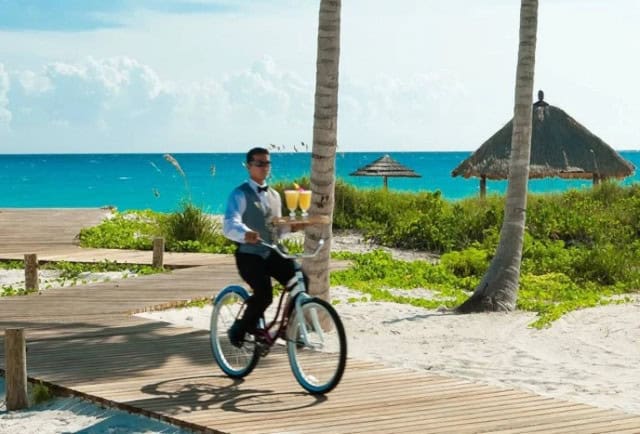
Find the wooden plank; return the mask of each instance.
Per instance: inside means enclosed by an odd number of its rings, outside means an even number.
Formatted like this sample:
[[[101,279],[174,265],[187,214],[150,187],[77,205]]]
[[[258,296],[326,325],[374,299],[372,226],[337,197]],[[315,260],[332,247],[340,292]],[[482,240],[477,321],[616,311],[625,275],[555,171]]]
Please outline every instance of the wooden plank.
[[[430,420],[442,420],[442,416],[438,413],[444,408],[448,408],[447,404],[435,402],[430,408],[432,416],[422,411],[422,406],[416,404],[416,398],[412,397],[382,403],[373,401],[375,405],[367,406],[365,411],[346,407],[335,403],[331,408],[323,407],[319,410],[317,408],[296,410],[296,419],[292,421],[289,413],[274,414],[270,419],[270,423],[288,427],[293,430],[305,428],[305,432],[332,432],[342,426],[349,426],[353,432],[367,432],[372,424],[377,428],[386,427],[391,431],[401,425],[400,420],[414,426],[419,423],[423,426]],[[249,427],[255,418],[259,418],[258,414],[240,419],[235,425],[247,424],[241,431]],[[517,414],[518,409],[525,407],[527,403],[523,401],[519,403],[504,404],[504,408],[508,410],[514,408],[513,413]],[[546,404],[546,411],[560,411],[551,401]],[[482,414],[483,409],[478,405],[474,414]],[[290,400],[293,407],[298,397],[291,396]],[[334,413],[341,413],[345,418],[334,417]],[[460,418],[456,417],[449,417],[448,424],[451,420]],[[432,430],[431,424],[428,431]],[[465,414],[463,408],[461,414]]]
[[[551,432],[558,433],[569,433],[602,432],[613,433],[618,432],[615,426],[619,426],[625,429],[635,427],[636,432],[640,432],[637,425],[640,421],[640,416],[633,416],[615,412],[606,412],[604,409],[602,414],[572,418],[558,419],[547,421],[541,421],[530,427],[527,427],[526,431],[519,427],[509,429],[491,430],[492,433],[508,434],[523,433],[547,433]]]

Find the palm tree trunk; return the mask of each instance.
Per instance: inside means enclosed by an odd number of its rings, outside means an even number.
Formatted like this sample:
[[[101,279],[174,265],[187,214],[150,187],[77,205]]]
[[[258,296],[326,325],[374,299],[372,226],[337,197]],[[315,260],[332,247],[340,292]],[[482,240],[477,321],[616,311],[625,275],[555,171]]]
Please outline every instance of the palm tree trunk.
[[[312,203],[309,213],[313,215],[325,215],[332,219],[334,207],[335,185],[335,161],[337,141],[338,81],[339,69],[341,0],[320,0],[319,17],[314,118],[311,174],[310,179],[312,194]],[[320,239],[325,239],[326,245],[316,257],[305,260],[304,269],[310,279],[310,293],[329,300],[329,266],[332,231],[331,225],[307,226],[305,237],[305,251],[314,251]]]
[[[506,197],[504,221],[496,254],[483,278],[471,297],[455,310],[461,313],[488,311],[510,311],[515,309],[519,284],[521,260],[526,218],[527,190],[530,156],[532,124],[532,105],[538,10],[538,0],[522,0],[520,15],[520,37],[516,78],[514,118],[507,193]]]

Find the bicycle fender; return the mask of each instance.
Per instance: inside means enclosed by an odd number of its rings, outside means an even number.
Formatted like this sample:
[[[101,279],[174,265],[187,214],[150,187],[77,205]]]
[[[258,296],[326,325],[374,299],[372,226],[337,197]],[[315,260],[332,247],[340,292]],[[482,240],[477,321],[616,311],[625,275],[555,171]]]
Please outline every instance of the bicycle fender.
[[[249,294],[247,290],[243,287],[239,285],[228,285],[219,292],[216,296],[214,300],[214,304],[218,302],[223,296],[230,292],[235,292],[239,294],[246,300],[249,296]]]

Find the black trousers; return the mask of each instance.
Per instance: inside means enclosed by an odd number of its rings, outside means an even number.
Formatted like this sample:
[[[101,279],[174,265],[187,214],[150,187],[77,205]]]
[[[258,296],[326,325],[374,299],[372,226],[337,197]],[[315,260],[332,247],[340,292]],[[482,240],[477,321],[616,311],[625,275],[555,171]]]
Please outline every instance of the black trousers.
[[[272,302],[273,298],[273,289],[271,279],[273,276],[285,289],[287,284],[295,274],[294,263],[292,260],[283,258],[275,252],[270,252],[269,256],[265,259],[258,255],[245,253],[235,252],[236,263],[239,273],[242,278],[251,288],[253,293],[247,301],[247,306],[242,318],[246,331],[253,331],[264,312]],[[308,289],[308,277],[303,274],[305,284]]]

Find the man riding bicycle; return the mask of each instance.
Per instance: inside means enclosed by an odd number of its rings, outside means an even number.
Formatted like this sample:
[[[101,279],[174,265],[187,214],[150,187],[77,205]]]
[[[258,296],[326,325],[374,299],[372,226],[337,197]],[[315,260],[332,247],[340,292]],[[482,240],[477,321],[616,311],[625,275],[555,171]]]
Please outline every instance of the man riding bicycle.
[[[235,255],[236,264],[241,277],[252,289],[253,295],[248,298],[243,316],[234,322],[228,332],[230,342],[237,347],[242,346],[246,333],[254,333],[259,320],[273,300],[271,277],[275,279],[288,290],[296,284],[294,265],[292,259],[285,259],[267,247],[262,245],[261,241],[271,244],[276,241],[273,237],[280,237],[290,228],[280,228],[276,234],[270,221],[275,217],[281,217],[281,196],[266,184],[266,179],[270,175],[271,163],[269,151],[265,148],[255,147],[246,154],[246,167],[250,178],[232,191],[228,200],[223,223],[223,231],[225,236],[237,244]],[[298,226],[292,223],[290,231],[299,230]],[[308,277],[304,275],[305,284],[308,288]]]

